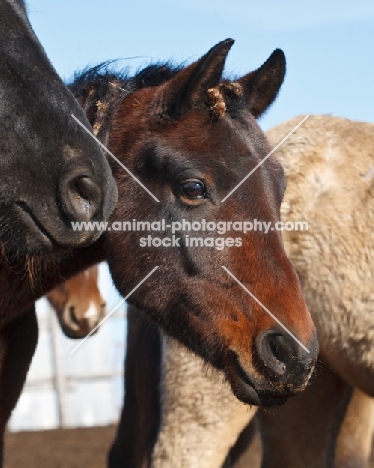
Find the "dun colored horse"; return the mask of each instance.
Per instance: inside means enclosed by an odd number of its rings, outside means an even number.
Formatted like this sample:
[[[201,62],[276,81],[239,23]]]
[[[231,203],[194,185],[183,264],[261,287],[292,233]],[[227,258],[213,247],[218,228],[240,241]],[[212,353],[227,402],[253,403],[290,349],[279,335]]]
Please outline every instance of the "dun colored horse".
[[[98,277],[98,267],[95,265],[88,269],[79,273],[63,283],[60,284],[51,291],[46,294],[46,297],[56,312],[61,327],[66,336],[70,338],[82,338],[88,335],[101,321],[105,315],[106,303],[102,297],[97,283]]]
[[[373,302],[370,294],[374,274],[372,225],[374,221],[373,199],[374,163],[372,148],[374,125],[327,116],[312,116],[280,147],[276,155],[284,166],[288,183],[282,211],[284,221],[305,220],[309,225],[308,231],[283,231],[286,250],[297,269],[307,303],[317,327],[321,348],[321,362],[306,391],[277,408],[259,410],[256,417],[261,431],[263,447],[263,468],[367,467],[374,425],[373,402],[369,395],[374,397]],[[110,454],[110,467],[185,467],[220,468],[230,448],[234,445],[224,467],[257,467],[250,447],[252,427],[245,428],[254,413],[238,406],[227,390],[221,376],[207,374],[200,360],[171,340],[160,339],[159,333],[139,311],[131,308],[128,312],[129,330],[126,364],[126,396],[117,437]],[[298,118],[279,126],[266,133],[271,143],[276,144],[298,123]]]
[[[63,247],[79,247],[98,239],[99,231],[73,231],[71,221],[105,221],[113,209],[116,199],[116,187],[107,162],[95,143],[74,121],[71,114],[75,114],[82,122],[87,122],[84,114],[71,94],[53,69],[34,33],[27,18],[25,6],[23,0],[0,0],[0,115],[1,123],[0,154],[0,243],[14,254],[48,251]]]
[[[228,232],[222,237],[228,249],[215,248],[207,232],[201,232],[204,247],[187,247],[187,232],[181,232],[174,238],[174,247],[143,247],[138,232],[120,232],[113,228],[124,221],[160,222],[165,219],[166,231],[158,233],[160,242],[172,237],[170,223],[240,221],[256,218],[269,223],[277,223],[284,189],[284,176],[280,164],[271,156],[265,160],[270,148],[256,121],[275,99],[284,78],[285,62],[283,53],[277,49],[259,69],[235,81],[221,80],[226,56],[234,41],[226,40],[216,45],[206,54],[188,67],[172,70],[165,66],[151,67],[129,80],[89,72],[77,79],[72,87],[95,127],[102,123],[99,136],[118,159],[144,186],[128,175],[116,160],[109,159],[119,192],[119,203],[112,215],[113,226],[92,245],[54,256],[53,262],[41,257],[8,257],[0,272],[2,306],[0,322],[1,360],[0,377],[0,428],[2,432],[21,390],[37,339],[37,329],[32,302],[64,279],[106,258],[116,287],[124,297],[132,291],[128,301],[141,309],[159,326],[225,373],[236,396],[244,402],[267,405],[278,404],[305,388],[317,357],[317,344],[315,328],[302,296],[298,277],[285,252],[280,234],[274,231],[267,235],[247,234],[241,248],[234,245]],[[224,269],[223,265],[281,321],[303,346],[298,345]],[[262,164],[238,190],[227,196],[262,159]],[[137,289],[138,284],[157,266],[157,270]],[[160,202],[155,201],[143,186],[147,188]]]

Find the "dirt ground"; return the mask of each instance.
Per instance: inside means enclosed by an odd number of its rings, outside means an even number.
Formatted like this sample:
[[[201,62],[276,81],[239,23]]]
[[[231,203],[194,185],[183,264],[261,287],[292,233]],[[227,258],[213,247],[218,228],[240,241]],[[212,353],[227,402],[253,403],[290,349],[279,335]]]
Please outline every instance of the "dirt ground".
[[[87,428],[53,430],[38,432],[30,432],[8,433],[5,440],[5,461],[4,468],[105,468],[107,452],[114,438],[116,427],[114,426]]]
[[[8,433],[6,437],[6,441],[5,445],[6,449],[4,468],[106,468],[106,455],[115,433],[115,426],[102,427],[71,429],[44,431],[42,432],[30,432]],[[374,456],[369,467],[374,468]]]

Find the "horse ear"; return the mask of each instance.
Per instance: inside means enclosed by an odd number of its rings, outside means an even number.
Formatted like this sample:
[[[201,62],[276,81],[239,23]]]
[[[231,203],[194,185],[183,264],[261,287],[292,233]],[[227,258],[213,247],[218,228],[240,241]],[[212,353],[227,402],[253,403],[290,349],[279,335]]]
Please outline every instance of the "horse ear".
[[[261,116],[275,100],[277,96],[284,79],[286,68],[286,63],[285,56],[282,50],[276,49],[262,66],[258,69],[246,75],[238,80],[245,92],[246,100],[250,112],[257,118]]]
[[[196,106],[205,102],[207,98],[207,93],[208,89],[217,86],[221,79],[226,57],[234,42],[232,39],[226,39],[213,47],[200,59],[181,71],[173,78],[160,90],[161,94],[156,97],[156,106],[162,106],[158,109],[159,113],[171,117],[175,117]]]

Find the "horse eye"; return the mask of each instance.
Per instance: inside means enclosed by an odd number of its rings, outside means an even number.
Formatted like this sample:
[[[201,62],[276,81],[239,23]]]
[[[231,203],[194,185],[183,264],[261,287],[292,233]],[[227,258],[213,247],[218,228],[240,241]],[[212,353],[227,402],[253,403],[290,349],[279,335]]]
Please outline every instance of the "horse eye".
[[[205,185],[202,181],[198,180],[191,179],[185,181],[180,184],[180,188],[183,195],[187,197],[188,199],[195,200],[201,199],[206,197],[207,193]]]

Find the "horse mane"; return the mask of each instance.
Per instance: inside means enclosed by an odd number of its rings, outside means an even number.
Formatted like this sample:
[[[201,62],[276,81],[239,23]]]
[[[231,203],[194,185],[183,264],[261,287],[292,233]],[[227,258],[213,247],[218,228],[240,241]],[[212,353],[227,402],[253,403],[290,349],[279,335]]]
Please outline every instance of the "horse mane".
[[[184,64],[176,66],[170,63],[171,62],[151,64],[140,70],[131,77],[127,68],[117,72],[112,65],[117,61],[109,60],[83,70],[74,74],[73,79],[68,86],[74,96],[78,100],[93,128],[95,135],[106,128],[106,123],[110,118],[111,112],[118,102],[132,92],[149,87],[158,86],[168,81],[184,68]],[[243,93],[240,83],[224,80],[216,87],[208,90],[206,102],[213,117],[218,119],[226,113],[226,99],[232,97],[240,98]]]
[[[161,85],[171,79],[183,67],[172,65],[170,62],[166,63],[151,64],[140,70],[131,76],[127,67],[118,72],[112,65],[116,60],[109,60],[83,70],[74,74],[73,80],[67,85],[84,110],[90,123],[93,127],[95,135],[97,134],[115,106],[117,102],[129,94],[143,88]]]
[[[127,67],[119,71],[114,69],[112,65],[117,60],[108,60],[91,67],[87,67],[81,71],[74,73],[72,81],[68,85],[73,94],[80,94],[88,88],[95,86],[99,97],[103,98],[111,85],[111,83],[116,82],[120,83],[122,91],[126,94],[145,87],[153,86],[157,86],[171,79],[183,67],[172,65],[171,62],[151,64],[142,69],[137,71],[135,75],[131,76]]]

